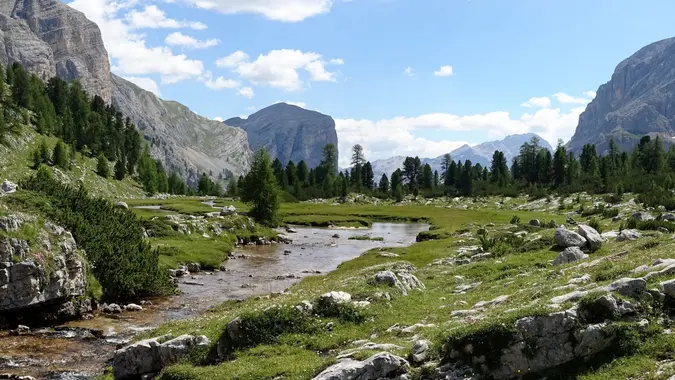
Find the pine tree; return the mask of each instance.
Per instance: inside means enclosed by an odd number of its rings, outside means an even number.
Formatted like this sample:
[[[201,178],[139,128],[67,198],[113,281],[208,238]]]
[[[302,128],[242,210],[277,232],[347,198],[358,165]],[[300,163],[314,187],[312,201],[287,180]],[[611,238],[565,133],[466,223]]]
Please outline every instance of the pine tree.
[[[238,180],[235,176],[228,182],[227,195],[230,197],[237,197],[239,193],[238,188]]]
[[[396,197],[395,190],[399,187],[403,188],[402,187],[403,182],[402,173],[400,169],[398,169],[392,173],[390,184],[393,196]]]
[[[124,159],[120,157],[115,164],[114,171],[114,175],[116,180],[120,181],[124,179],[126,175],[126,163]]]
[[[255,218],[258,222],[271,227],[275,227],[279,224],[280,192],[272,169],[270,157],[264,149],[259,149],[255,154],[251,169],[245,179],[241,194],[242,201],[251,204],[251,209],[249,214]]]
[[[157,191],[160,193],[168,193],[169,190],[168,179],[166,172],[160,160],[155,160],[155,165],[157,173],[156,175],[157,187]]]
[[[309,170],[307,165],[305,161],[303,160],[298,163],[297,169],[297,173],[298,179],[303,185],[307,183],[309,179]]]
[[[403,167],[403,176],[406,180],[408,187],[409,191],[415,196],[417,196],[418,191],[422,174],[422,169],[421,160],[417,157],[408,157],[404,160]]]
[[[288,185],[292,187],[297,183],[299,179],[298,178],[297,168],[293,161],[289,161],[285,168],[287,181],[288,181]]]
[[[433,172],[431,167],[428,163],[423,166],[422,175],[422,180],[421,178],[422,186],[423,188],[429,190],[433,188]]]
[[[53,152],[52,159],[53,164],[63,169],[68,169],[69,160],[67,148],[66,147],[62,140],[58,140],[56,144]]]
[[[389,180],[386,174],[383,174],[379,182],[378,190],[383,194],[389,194],[389,187],[390,185]]]
[[[559,187],[566,183],[567,167],[568,163],[567,162],[568,158],[567,153],[565,148],[562,144],[562,142],[559,142],[558,146],[557,146],[553,160],[553,181],[555,186]]]
[[[40,163],[45,164],[49,164],[52,155],[45,139],[42,139],[39,148],[39,153]]]
[[[102,152],[98,154],[97,161],[97,174],[102,177],[104,178],[108,178],[110,176],[110,172],[109,163],[107,159],[103,153]]]

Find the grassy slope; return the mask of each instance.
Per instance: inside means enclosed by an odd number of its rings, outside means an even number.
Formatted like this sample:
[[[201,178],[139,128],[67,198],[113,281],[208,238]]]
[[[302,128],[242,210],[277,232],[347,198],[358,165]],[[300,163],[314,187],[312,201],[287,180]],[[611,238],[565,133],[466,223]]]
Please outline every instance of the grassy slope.
[[[96,174],[96,159],[87,157],[77,153],[74,165],[70,171],[52,168],[55,177],[65,182],[76,184],[80,179],[84,180],[85,186],[92,195],[113,199],[138,197],[143,196],[144,192],[133,179],[128,177],[121,181],[117,181],[113,179],[104,179]],[[57,139],[53,137],[38,135],[32,129],[25,127],[20,136],[13,138],[9,147],[0,146],[0,181],[7,179],[16,182],[34,173],[32,167],[31,154],[39,145],[44,137],[51,150],[55,146]]]
[[[450,310],[469,308],[478,301],[489,300],[501,295],[510,295],[508,302],[487,310],[485,320],[478,325],[493,323],[506,315],[508,309],[522,309],[514,314],[527,314],[529,310],[546,305],[551,298],[570,291],[554,289],[587,272],[601,285],[625,276],[628,270],[660,258],[670,257],[675,244],[669,237],[656,236],[629,243],[610,243],[591,257],[598,258],[626,250],[632,252],[618,261],[583,269],[567,265],[564,272],[547,264],[556,257],[557,251],[543,249],[463,266],[429,266],[435,259],[453,257],[458,246],[467,245],[458,238],[421,242],[407,248],[389,250],[401,255],[399,259],[383,258],[372,252],[343,264],[335,271],[325,276],[309,277],[293,288],[292,293],[268,300],[248,300],[242,303],[227,303],[201,317],[192,320],[167,323],[148,335],[193,333],[206,335],[215,342],[231,319],[243,313],[263,309],[272,304],[292,305],[304,299],[312,299],[325,292],[335,290],[347,291],[357,299],[364,299],[378,290],[390,291],[393,297],[391,302],[375,302],[369,308],[374,320],[360,325],[337,323],[333,331],[310,335],[287,335],[280,338],[279,343],[238,351],[234,360],[211,366],[193,367],[187,364],[171,367],[165,371],[164,378],[270,379],[283,374],[285,378],[308,379],[331,363],[339,352],[350,348],[350,342],[371,337],[374,342],[399,344],[405,349],[394,353],[406,356],[409,352],[411,335],[385,331],[392,325],[435,324],[433,328],[418,330],[418,334],[431,339],[438,346],[447,336],[462,333],[467,327],[463,320],[450,318]],[[473,233],[481,225],[495,223],[500,228],[507,225],[513,214],[519,214],[524,221],[532,218],[551,219],[550,215],[522,212],[485,210],[463,211],[421,206],[397,207],[304,205],[284,205],[284,212],[288,215],[313,213],[334,216],[354,216],[377,219],[426,219],[442,230],[452,231],[474,224]],[[640,354],[605,365],[601,370],[580,375],[583,379],[650,378],[646,373],[654,374],[657,363],[670,348],[675,349],[675,338],[666,335],[644,345]],[[402,297],[389,288],[375,288],[366,282],[377,270],[376,266],[404,259],[418,268],[417,276],[428,286],[424,292],[414,292],[408,297]],[[478,287],[464,294],[452,293],[456,285],[483,282]],[[659,243],[656,247],[646,250],[642,249],[647,242]],[[605,227],[618,227],[605,219]],[[543,230],[542,235],[552,235],[553,230]],[[358,357],[367,357],[371,352],[361,352]],[[559,215],[553,218],[560,223],[564,218]]]

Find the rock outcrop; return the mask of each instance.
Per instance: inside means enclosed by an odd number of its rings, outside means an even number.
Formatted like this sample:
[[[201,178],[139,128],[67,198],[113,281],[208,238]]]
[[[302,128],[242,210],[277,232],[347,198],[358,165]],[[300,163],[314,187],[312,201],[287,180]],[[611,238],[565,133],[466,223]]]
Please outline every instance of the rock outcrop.
[[[410,368],[408,362],[404,359],[386,352],[382,352],[374,355],[363,361],[358,361],[351,359],[344,359],[329,367],[312,379],[315,380],[383,380],[387,379],[392,380],[402,380],[411,378],[407,374]]]
[[[177,363],[181,359],[194,347],[205,347],[211,345],[208,337],[202,336],[182,335],[182,336],[163,342],[168,337],[161,337],[144,340],[135,343],[116,351],[113,360],[113,371],[115,379],[131,379],[140,378],[144,375],[149,375],[158,373],[166,366]]]
[[[203,172],[225,177],[243,174],[249,168],[252,156],[246,133],[242,130],[199,116],[180,103],[161,100],[153,94],[111,73],[109,59],[98,26],[81,13],[57,0],[9,0],[0,4],[0,61],[4,66],[17,61],[44,80],[57,76],[68,81],[78,79],[87,93],[100,96],[107,102],[112,102],[123,114],[131,119],[151,145],[151,153],[163,162],[168,169],[182,174],[191,183],[195,183]]]
[[[12,215],[0,219],[0,313],[10,320],[22,320],[37,322],[47,319],[69,319],[91,311],[90,307],[80,302],[74,303],[70,301],[74,298],[86,295],[86,267],[82,251],[78,250],[72,235],[62,228],[46,222],[44,228],[40,228],[37,221],[21,215]],[[38,227],[38,232],[33,244],[21,238],[2,237],[5,233],[15,231],[24,224],[32,224]]]
[[[651,44],[643,48],[617,66],[609,82],[601,85],[597,91],[597,96],[580,116],[577,129],[567,147],[572,151],[579,154],[584,144],[595,144],[599,153],[608,151],[609,140],[613,139],[622,150],[632,149],[643,136],[648,134],[669,137],[675,135],[675,65],[675,38],[669,38]]]
[[[330,144],[338,145],[338,138],[333,118],[315,111],[310,111],[296,106],[283,103],[278,103],[254,113],[245,120],[237,117],[225,121],[226,125],[241,128],[247,132],[249,144],[254,151],[261,147],[269,152],[272,159],[279,159],[284,166],[291,160],[297,163],[304,160],[310,168],[318,166],[322,159],[322,151],[325,145]]]

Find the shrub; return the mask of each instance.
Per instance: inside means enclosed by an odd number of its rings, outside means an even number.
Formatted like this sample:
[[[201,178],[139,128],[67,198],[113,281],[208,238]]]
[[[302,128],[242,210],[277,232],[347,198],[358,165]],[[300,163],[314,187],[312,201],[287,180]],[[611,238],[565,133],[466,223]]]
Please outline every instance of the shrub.
[[[619,215],[619,209],[617,208],[606,208],[602,213],[603,218],[613,218]]]
[[[359,324],[365,322],[367,316],[366,311],[351,304],[339,304],[323,298],[319,298],[315,303],[315,306],[313,310],[317,315],[326,318],[333,318],[343,322]]]
[[[588,225],[594,229],[599,233],[602,233],[603,230],[601,225],[598,219],[594,218],[592,218],[588,223]]]
[[[515,215],[511,218],[510,224],[518,225],[520,223],[521,219],[519,216]]]
[[[143,238],[143,226],[140,220],[130,211],[117,208],[109,201],[99,198],[91,198],[83,187],[76,189],[68,185],[58,182],[41,170],[36,175],[22,182],[21,187],[32,193],[20,199],[29,207],[38,208],[47,216],[71,230],[79,246],[85,250],[94,275],[102,287],[104,297],[108,299],[129,298],[147,295],[168,294],[176,288],[165,269],[159,267],[159,252],[153,249]]]

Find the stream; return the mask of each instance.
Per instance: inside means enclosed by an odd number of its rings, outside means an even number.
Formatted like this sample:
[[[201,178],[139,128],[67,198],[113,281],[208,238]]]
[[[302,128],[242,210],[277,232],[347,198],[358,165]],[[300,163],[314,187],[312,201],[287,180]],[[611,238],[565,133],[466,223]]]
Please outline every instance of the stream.
[[[237,249],[233,254],[239,258],[226,261],[227,272],[204,272],[187,276],[179,280],[180,295],[166,298],[146,300],[141,312],[127,312],[117,315],[99,315],[91,320],[74,322],[55,328],[32,330],[31,335],[13,336],[6,332],[0,332],[0,372],[46,379],[90,379],[102,373],[117,348],[127,344],[137,333],[149,330],[166,321],[194,317],[209,308],[227,300],[238,299],[284,291],[304,277],[321,275],[336,269],[340,263],[353,259],[370,249],[381,247],[405,247],[413,244],[418,233],[426,230],[430,227],[424,224],[374,223],[369,229],[331,229],[294,227],[297,233],[285,233],[293,239],[293,244],[277,244],[266,246],[248,246]],[[350,236],[363,236],[380,237],[385,241],[359,240],[349,240]]]

